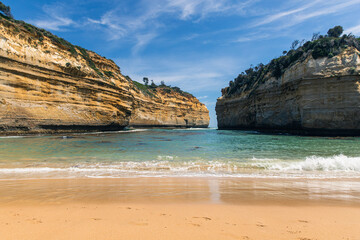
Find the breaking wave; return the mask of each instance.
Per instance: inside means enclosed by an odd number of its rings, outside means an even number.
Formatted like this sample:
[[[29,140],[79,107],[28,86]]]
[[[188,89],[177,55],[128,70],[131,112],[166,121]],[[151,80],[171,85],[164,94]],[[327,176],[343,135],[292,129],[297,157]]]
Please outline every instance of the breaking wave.
[[[234,160],[228,161],[206,161],[202,160],[190,161],[181,161],[175,156],[158,156],[157,160],[151,161],[142,161],[115,162],[106,164],[102,163],[88,163],[65,166],[45,166],[4,168],[0,168],[0,179],[21,179],[28,178],[32,179],[43,178],[110,178],[133,177],[250,177],[273,178],[338,178],[343,177],[356,178],[360,178],[360,157],[350,157],[342,155],[338,155],[330,157],[322,157],[312,156],[300,161],[287,161],[276,159],[258,159],[254,158],[239,162]]]
[[[286,161],[278,162],[271,160],[266,161],[262,161],[254,164],[255,166],[262,167],[269,170],[288,171],[326,171],[328,172],[333,171],[360,172],[360,157],[348,157],[344,155],[335,155],[337,156],[326,157],[322,157],[314,156],[308,157],[303,161]]]

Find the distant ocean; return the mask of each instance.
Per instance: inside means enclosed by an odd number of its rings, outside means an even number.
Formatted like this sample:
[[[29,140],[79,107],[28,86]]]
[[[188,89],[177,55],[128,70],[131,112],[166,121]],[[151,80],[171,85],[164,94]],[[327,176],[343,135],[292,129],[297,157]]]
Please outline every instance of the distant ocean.
[[[360,138],[349,137],[345,138],[311,137],[284,135],[268,135],[250,131],[224,131],[213,129],[193,129],[155,130],[134,130],[115,132],[75,134],[48,136],[0,137],[0,179],[44,179],[85,178],[120,178],[143,177],[216,177],[255,178],[325,178],[360,178]]]

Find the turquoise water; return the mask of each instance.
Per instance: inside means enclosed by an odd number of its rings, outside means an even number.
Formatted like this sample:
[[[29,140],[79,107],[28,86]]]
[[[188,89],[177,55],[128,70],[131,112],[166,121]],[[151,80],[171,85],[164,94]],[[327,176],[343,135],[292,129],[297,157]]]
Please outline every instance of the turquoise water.
[[[179,129],[177,130],[137,130],[105,133],[83,134],[74,134],[63,136],[0,137],[0,179],[65,178],[106,178],[129,177],[161,177],[165,176],[184,177],[250,177],[273,178],[356,178],[360,177],[360,138],[341,138],[309,137],[282,135],[266,135],[255,132],[237,131],[222,131],[214,129]]]

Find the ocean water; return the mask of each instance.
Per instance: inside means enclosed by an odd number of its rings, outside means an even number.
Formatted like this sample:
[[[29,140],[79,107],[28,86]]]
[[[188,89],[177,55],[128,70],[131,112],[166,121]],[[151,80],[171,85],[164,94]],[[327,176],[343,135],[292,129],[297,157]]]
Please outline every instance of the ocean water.
[[[284,135],[270,135],[249,131],[224,131],[213,129],[187,129],[165,130],[153,129],[149,130],[134,130],[115,132],[74,134],[53,136],[0,137],[0,179],[30,179],[109,178],[156,177],[211,177],[260,178],[285,178],[330,179],[360,178],[360,138],[351,137],[347,138],[312,137]]]

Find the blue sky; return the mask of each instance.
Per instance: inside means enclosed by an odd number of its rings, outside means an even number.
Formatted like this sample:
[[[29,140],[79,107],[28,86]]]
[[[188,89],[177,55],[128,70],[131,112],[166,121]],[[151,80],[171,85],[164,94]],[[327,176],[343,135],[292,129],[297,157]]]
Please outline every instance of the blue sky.
[[[199,98],[210,109],[211,126],[216,126],[215,104],[217,98],[221,95],[220,90],[239,74],[252,64],[267,63],[273,58],[279,56],[284,50],[288,50],[293,40],[310,39],[313,33],[318,32],[325,34],[328,29],[336,25],[342,25],[346,32],[351,32],[356,35],[360,35],[360,0],[339,1],[331,0],[304,0],[300,1],[288,0],[279,0],[158,0],[48,0],[4,0],[3,3],[11,6],[14,17],[31,23],[39,27],[45,28],[75,44],[94,51],[115,61],[120,67],[123,74],[141,82],[144,75],[158,83],[163,80],[169,85],[178,86]]]

